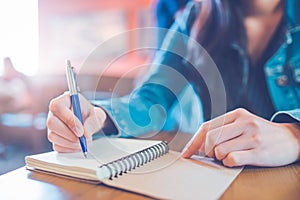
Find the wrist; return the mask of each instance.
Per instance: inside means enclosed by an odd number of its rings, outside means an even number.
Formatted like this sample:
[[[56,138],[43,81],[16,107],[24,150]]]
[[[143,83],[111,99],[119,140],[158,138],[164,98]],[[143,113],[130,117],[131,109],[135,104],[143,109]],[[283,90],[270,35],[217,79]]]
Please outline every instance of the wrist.
[[[300,158],[300,123],[296,122],[298,123],[290,123],[282,124],[286,127],[287,127],[290,132],[294,138],[298,145],[298,161]]]
[[[118,136],[119,134],[120,133],[115,121],[113,120],[112,116],[110,116],[109,112],[104,108],[98,105],[96,105],[94,106],[95,112],[101,113],[102,118],[101,119],[102,124],[101,128],[97,133],[103,134],[109,136]]]

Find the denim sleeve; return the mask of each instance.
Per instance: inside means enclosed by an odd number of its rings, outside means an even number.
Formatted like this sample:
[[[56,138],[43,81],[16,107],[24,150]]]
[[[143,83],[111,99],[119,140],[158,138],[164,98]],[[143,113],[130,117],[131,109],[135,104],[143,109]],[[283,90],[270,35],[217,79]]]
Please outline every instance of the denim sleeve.
[[[166,36],[166,38],[160,50],[158,50],[146,76],[140,85],[135,88],[132,93],[126,96],[118,98],[114,98],[107,100],[95,101],[93,103],[104,108],[113,123],[121,135],[121,137],[134,137],[139,136],[144,133],[155,133],[161,131],[166,125],[169,112],[173,105],[177,102],[182,91],[189,83],[184,74],[187,69],[183,70],[184,66],[183,58],[186,54],[187,35],[182,34],[182,30],[178,24],[174,24],[172,28]]]
[[[295,110],[285,111],[280,111],[276,113],[272,116],[271,121],[275,122],[284,123],[291,123],[300,122],[300,109],[293,109]]]

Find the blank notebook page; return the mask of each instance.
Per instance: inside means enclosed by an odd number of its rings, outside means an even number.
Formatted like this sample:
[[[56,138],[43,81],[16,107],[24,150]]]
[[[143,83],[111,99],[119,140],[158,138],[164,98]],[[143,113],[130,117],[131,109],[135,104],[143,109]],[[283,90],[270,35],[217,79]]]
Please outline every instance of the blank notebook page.
[[[180,158],[180,154],[176,152],[171,151],[160,159],[154,160],[139,168],[112,180],[104,180],[103,182],[108,185],[122,188],[126,190],[138,192],[157,198],[170,199],[203,199],[207,200],[212,199],[218,199],[228,187],[239,173],[241,172],[242,168],[233,168],[235,169],[227,168],[214,162],[207,158],[193,156],[193,159],[186,159]]]

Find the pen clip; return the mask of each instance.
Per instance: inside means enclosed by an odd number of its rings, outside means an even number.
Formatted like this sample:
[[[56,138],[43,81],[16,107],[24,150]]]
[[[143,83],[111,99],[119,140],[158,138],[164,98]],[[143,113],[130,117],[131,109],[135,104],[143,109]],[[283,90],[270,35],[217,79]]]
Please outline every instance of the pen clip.
[[[77,94],[78,93],[80,92],[80,88],[78,84],[77,85],[78,81],[77,74],[75,71],[75,69],[73,66],[72,69],[74,78],[75,86],[77,90]]]
[[[66,74],[68,83],[68,87],[70,92],[70,95],[74,95],[78,94],[78,93],[80,90],[77,83],[77,76],[74,70],[74,67],[71,66],[71,62],[68,60],[67,59]]]

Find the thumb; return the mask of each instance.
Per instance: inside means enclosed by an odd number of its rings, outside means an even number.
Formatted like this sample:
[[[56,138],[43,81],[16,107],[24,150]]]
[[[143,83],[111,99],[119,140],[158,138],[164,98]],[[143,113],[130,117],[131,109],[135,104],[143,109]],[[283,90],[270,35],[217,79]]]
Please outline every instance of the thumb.
[[[84,123],[84,134],[86,138],[92,137],[93,134],[100,130],[103,126],[104,122],[106,118],[106,116],[105,112],[101,109],[95,108],[94,110],[89,117],[87,117]]]

